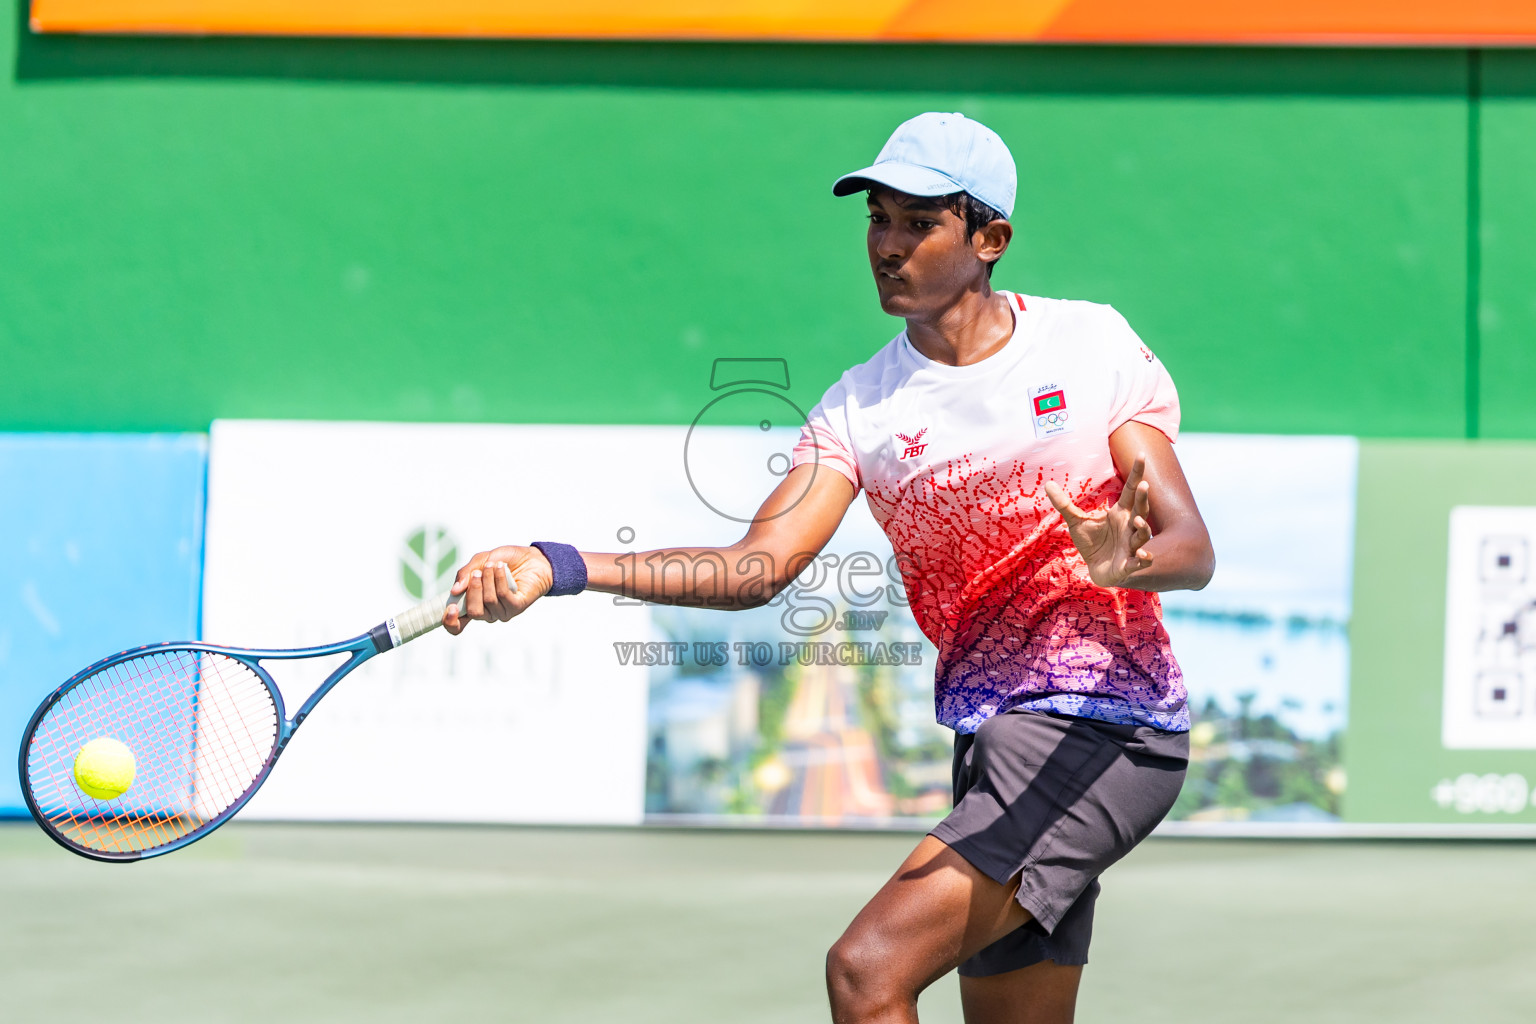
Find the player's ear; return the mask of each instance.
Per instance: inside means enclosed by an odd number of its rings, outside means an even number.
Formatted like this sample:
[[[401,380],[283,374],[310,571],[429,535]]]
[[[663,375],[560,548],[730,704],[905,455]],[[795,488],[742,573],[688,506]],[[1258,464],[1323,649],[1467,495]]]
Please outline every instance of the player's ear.
[[[979,258],[986,262],[994,262],[1002,256],[1010,244],[1012,235],[1012,226],[1008,221],[1000,219],[991,221],[972,237],[973,246]]]

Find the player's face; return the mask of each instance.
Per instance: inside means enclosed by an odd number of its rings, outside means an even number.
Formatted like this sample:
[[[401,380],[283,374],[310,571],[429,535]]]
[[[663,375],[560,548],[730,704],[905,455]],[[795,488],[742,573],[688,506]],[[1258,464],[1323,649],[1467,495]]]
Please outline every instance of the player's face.
[[[913,318],[941,312],[955,304],[966,291],[986,281],[986,265],[966,239],[965,221],[935,199],[912,196],[887,189],[875,189],[869,197],[868,253],[883,310],[890,315]]]

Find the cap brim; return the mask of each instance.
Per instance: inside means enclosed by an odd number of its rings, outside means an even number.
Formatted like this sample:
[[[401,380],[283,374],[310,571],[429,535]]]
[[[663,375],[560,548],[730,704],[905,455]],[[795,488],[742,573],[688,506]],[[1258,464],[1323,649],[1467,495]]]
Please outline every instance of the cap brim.
[[[886,161],[842,176],[833,184],[833,195],[846,196],[880,185],[911,195],[930,197],[966,191],[961,185],[946,175],[932,168],[894,161]]]

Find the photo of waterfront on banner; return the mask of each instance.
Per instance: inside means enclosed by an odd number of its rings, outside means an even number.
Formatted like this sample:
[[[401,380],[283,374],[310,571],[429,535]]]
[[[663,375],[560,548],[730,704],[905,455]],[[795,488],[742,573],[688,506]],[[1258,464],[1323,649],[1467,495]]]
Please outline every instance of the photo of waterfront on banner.
[[[616,658],[646,665],[650,674],[646,780],[647,815],[742,815],[825,823],[894,818],[938,818],[949,809],[953,733],[935,723],[933,700],[934,647],[921,635],[893,573],[873,577],[851,596],[837,570],[853,561],[885,567],[891,550],[860,499],[814,569],[770,606],[744,612],[652,608],[649,644],[615,651]],[[1207,590],[1164,597],[1164,619],[1185,675],[1192,713],[1191,770],[1172,820],[1314,822],[1338,820],[1346,784],[1340,755],[1347,720],[1350,592],[1357,444],[1352,438],[1186,435],[1177,448],[1197,493],[1219,554],[1217,575]]]

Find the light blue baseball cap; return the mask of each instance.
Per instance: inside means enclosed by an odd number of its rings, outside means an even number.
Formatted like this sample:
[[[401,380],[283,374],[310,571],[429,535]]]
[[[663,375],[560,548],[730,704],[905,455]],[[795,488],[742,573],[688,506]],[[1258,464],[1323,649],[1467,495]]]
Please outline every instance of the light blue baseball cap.
[[[834,195],[844,196],[869,189],[873,185],[883,185],[911,195],[928,197],[965,192],[1010,218],[1013,212],[1017,187],[1016,165],[1008,148],[994,131],[960,113],[925,112],[901,124],[886,142],[873,165],[840,177],[833,185]]]

